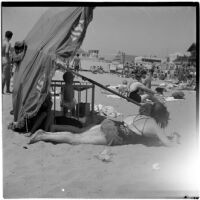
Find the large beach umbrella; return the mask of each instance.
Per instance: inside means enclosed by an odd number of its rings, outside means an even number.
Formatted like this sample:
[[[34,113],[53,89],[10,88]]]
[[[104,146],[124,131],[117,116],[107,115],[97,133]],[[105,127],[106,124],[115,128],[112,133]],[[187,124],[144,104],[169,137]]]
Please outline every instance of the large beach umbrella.
[[[25,41],[28,47],[24,58],[16,75],[13,92],[13,98],[14,120],[15,121],[23,124],[25,118],[30,118],[36,115],[38,111],[45,99],[49,89],[52,77],[55,71],[55,60],[59,57],[67,58],[74,55],[77,49],[79,49],[83,41],[87,28],[93,17],[93,7],[54,7],[49,9],[45,12],[34,26],[25,39]]]

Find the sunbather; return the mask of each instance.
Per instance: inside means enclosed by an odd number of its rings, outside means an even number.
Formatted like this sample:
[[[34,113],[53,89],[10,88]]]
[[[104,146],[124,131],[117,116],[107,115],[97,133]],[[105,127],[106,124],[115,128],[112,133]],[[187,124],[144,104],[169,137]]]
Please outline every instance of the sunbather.
[[[168,138],[166,134],[165,129],[168,124],[169,117],[169,113],[166,108],[162,103],[158,102],[153,104],[145,104],[140,107],[138,115],[126,118],[123,122],[118,122],[106,119],[99,125],[97,125],[79,134],[74,134],[70,132],[46,132],[42,130],[37,131],[30,141],[30,144],[42,141],[56,143],[83,144],[108,145],[114,145],[131,144],[142,143],[148,145],[160,145],[173,146],[176,142]],[[174,136],[178,134],[171,134],[171,139],[175,138]]]
[[[128,87],[129,89],[129,98],[130,98],[139,103],[143,103],[148,99],[152,101],[152,102],[156,102],[160,101],[153,95],[157,93],[153,91],[145,86],[142,82],[142,74],[140,72],[135,75],[135,77],[136,81],[132,82],[131,81],[131,85],[130,83]]]
[[[188,75],[187,80],[187,82],[185,83],[179,83],[178,87],[176,88],[179,90],[195,90],[196,85],[196,81],[194,77],[192,75]]]

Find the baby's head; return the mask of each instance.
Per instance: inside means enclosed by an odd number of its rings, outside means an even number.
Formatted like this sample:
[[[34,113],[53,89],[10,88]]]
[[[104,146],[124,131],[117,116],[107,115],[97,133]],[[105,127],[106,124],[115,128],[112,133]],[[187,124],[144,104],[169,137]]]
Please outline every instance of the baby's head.
[[[68,71],[64,73],[63,76],[63,80],[64,80],[66,84],[72,84],[74,79],[74,75],[70,72]]]

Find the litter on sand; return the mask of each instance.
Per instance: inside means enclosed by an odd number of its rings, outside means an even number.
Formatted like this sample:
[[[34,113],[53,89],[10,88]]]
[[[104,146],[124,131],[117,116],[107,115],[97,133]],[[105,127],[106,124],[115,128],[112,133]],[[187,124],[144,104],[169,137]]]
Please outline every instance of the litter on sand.
[[[111,153],[106,149],[105,149],[99,154],[94,156],[96,157],[96,158],[104,162],[111,162]]]
[[[155,163],[152,165],[152,169],[155,170],[159,170],[160,168],[160,164],[159,163]]]

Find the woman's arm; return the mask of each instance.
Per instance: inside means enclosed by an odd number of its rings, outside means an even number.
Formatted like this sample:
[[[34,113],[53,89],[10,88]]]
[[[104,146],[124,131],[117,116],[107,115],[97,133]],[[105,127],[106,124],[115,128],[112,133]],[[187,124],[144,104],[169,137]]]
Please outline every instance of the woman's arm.
[[[130,87],[133,82],[133,80],[132,80],[128,83],[127,87],[128,91],[130,91]]]
[[[161,128],[156,124],[157,127],[155,129],[155,133],[161,142],[166,146],[171,147],[169,146],[174,146],[178,143],[177,142],[173,140],[169,140],[167,136],[165,135],[167,135],[164,130],[164,129]]]
[[[138,85],[138,88],[148,93],[150,93],[154,95],[155,94],[157,93],[153,91],[145,86],[141,83],[141,84]]]

